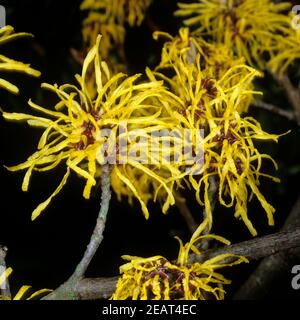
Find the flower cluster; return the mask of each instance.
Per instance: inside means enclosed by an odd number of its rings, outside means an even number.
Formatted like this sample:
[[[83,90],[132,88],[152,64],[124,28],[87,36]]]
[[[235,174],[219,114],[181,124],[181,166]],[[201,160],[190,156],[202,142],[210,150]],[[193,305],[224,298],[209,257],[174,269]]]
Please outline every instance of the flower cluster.
[[[196,190],[196,198],[200,204],[204,205],[210,229],[212,225],[212,212],[209,196],[210,184],[216,184],[219,203],[226,207],[235,207],[235,216],[243,220],[252,235],[257,235],[256,231],[248,217],[247,210],[247,202],[255,195],[266,212],[269,224],[274,225],[273,217],[274,209],[266,200],[258,188],[260,175],[276,181],[280,180],[261,172],[262,160],[267,159],[271,160],[277,169],[276,164],[270,156],[259,152],[255,147],[254,139],[277,141],[278,136],[264,132],[259,123],[253,118],[242,115],[248,110],[254,94],[261,94],[253,90],[253,82],[254,78],[262,75],[256,70],[243,64],[243,60],[231,58],[226,61],[216,59],[219,53],[219,45],[209,44],[203,40],[189,34],[188,29],[181,29],[178,37],[172,37],[167,34],[161,34],[168,38],[164,46],[160,64],[154,73],[148,71],[152,80],[158,78],[163,79],[168,86],[173,99],[169,102],[173,110],[173,117],[177,120],[180,127],[190,128],[194,130],[201,128],[204,132],[204,138],[202,142],[204,153],[204,164],[198,175],[181,176]],[[225,56],[230,57],[228,51],[224,50]]]
[[[199,241],[210,238],[229,245],[228,240],[211,233],[215,213],[212,208],[213,199],[225,208],[233,208],[235,217],[241,220],[253,236],[257,235],[247,203],[255,197],[264,209],[269,225],[274,225],[274,210],[259,189],[261,176],[279,182],[277,178],[263,171],[264,160],[270,161],[277,170],[277,164],[270,155],[261,153],[256,147],[255,140],[277,141],[280,135],[266,133],[258,121],[246,115],[255,96],[263,93],[254,89],[254,80],[263,74],[255,68],[264,69],[268,66],[274,72],[284,73],[294,60],[300,57],[299,45],[300,31],[290,28],[291,17],[282,14],[291,7],[288,3],[273,3],[268,0],[200,0],[196,3],[180,4],[176,15],[186,17],[185,26],[174,36],[160,30],[154,33],[154,39],[164,39],[160,62],[153,70],[146,68],[145,74],[127,75],[119,70],[127,69],[110,59],[114,50],[122,57],[126,28],[140,25],[152,0],[84,0],[80,9],[89,11],[82,28],[84,48],[80,54],[82,73],[75,76],[76,84],[41,84],[43,88],[55,94],[58,102],[48,109],[30,100],[28,104],[38,115],[2,112],[6,120],[27,122],[30,126],[44,129],[35,152],[22,163],[6,168],[11,171],[26,170],[22,185],[23,192],[28,190],[32,173],[53,170],[63,164],[67,170],[53,193],[32,212],[32,221],[41,214],[66,184],[72,172],[84,180],[83,198],[89,199],[93,188],[103,173],[103,165],[109,167],[111,186],[120,201],[125,196],[130,204],[137,200],[146,219],[149,217],[148,201],[160,202],[164,214],[174,204],[176,192],[182,187],[192,190],[204,213],[203,220],[186,245],[178,238],[180,245],[177,261],[171,261],[162,256],[146,257],[122,256],[128,262],[120,267],[121,276],[111,299],[204,299],[213,295],[216,299],[224,299],[224,285],[231,283],[216,270],[249,261],[244,257],[228,253],[208,258],[200,251]],[[37,77],[40,73],[27,65],[0,55],[0,71],[18,71]],[[0,29],[0,44],[29,34],[15,33],[11,26]],[[0,86],[18,94],[18,87],[0,78]],[[16,300],[24,297],[30,287],[24,285],[15,296]],[[0,277],[0,285],[4,283],[12,271],[9,267]],[[32,299],[50,290],[42,289],[27,298]],[[188,27],[196,26],[192,33]]]
[[[269,61],[268,65],[273,72],[277,72],[280,74],[284,73],[288,68],[295,60],[300,59],[300,28],[294,29],[289,27],[283,36],[277,35],[274,42],[273,52]],[[294,17],[291,14],[290,19],[292,21]]]
[[[154,32],[154,38],[164,37],[168,40],[163,46],[160,64],[156,67],[156,73],[170,84],[179,96],[188,96],[183,93],[178,91],[191,86],[191,82],[187,87],[184,86],[184,82],[191,81],[197,82],[201,78],[206,79],[199,88],[199,92],[205,92],[206,96],[213,98],[216,93],[216,88],[214,82],[218,81],[223,90],[231,90],[236,86],[240,86],[248,89],[247,95],[239,95],[243,102],[239,102],[238,110],[240,113],[248,111],[252,98],[251,91],[253,88],[253,77],[262,75],[260,73],[250,68],[242,67],[245,63],[244,58],[236,59],[224,44],[210,43],[195,34],[191,34],[188,28],[180,28],[178,36],[172,37],[169,33],[159,32]],[[174,77],[164,77],[161,72],[165,71],[169,72],[173,70]],[[194,78],[197,72],[198,79]],[[199,102],[194,101],[194,104],[199,104]],[[190,70],[191,76],[186,70]],[[201,104],[204,97],[201,97]],[[190,76],[192,80],[188,79]]]
[[[13,60],[3,55],[0,55],[0,71],[3,72],[12,72],[10,71],[16,72],[25,73],[31,76],[38,77],[40,76],[40,72],[32,68],[31,68],[29,64],[25,64],[21,62]],[[10,25],[0,28],[0,45],[1,45],[19,38],[30,37],[33,35],[26,33],[14,33],[14,28]],[[10,92],[15,94],[19,94],[19,90],[15,85],[4,79],[0,77],[0,87],[4,88]]]
[[[21,188],[27,192],[32,171],[44,172],[53,169],[62,162],[66,162],[67,170],[59,185],[48,199],[39,205],[32,214],[32,219],[36,218],[48,205],[64,186],[69,176],[71,169],[87,181],[82,195],[89,199],[91,190],[96,183],[96,178],[99,173],[102,164],[106,163],[110,155],[115,155],[112,177],[118,177],[112,180],[112,186],[120,196],[125,185],[140,202],[144,215],[148,217],[149,213],[143,198],[138,192],[139,184],[138,175],[134,180],[131,171],[133,167],[137,172],[145,174],[160,190],[160,186],[166,193],[163,205],[164,213],[174,202],[172,188],[174,182],[167,183],[167,179],[160,173],[164,171],[168,178],[179,175],[179,171],[170,164],[162,164],[156,161],[156,165],[149,159],[150,165],[140,163],[134,156],[130,157],[123,165],[119,160],[118,143],[122,137],[128,145],[129,152],[136,154],[137,143],[134,138],[126,132],[121,133],[120,127],[124,122],[131,133],[141,129],[152,145],[161,144],[160,138],[150,135],[153,131],[172,127],[173,121],[167,110],[167,104],[161,99],[166,93],[161,81],[149,81],[136,83],[139,75],[128,77],[120,73],[112,77],[106,63],[101,61],[99,55],[100,35],[95,45],[88,54],[83,65],[82,76],[76,75],[79,86],[67,84],[60,86],[55,85],[43,84],[43,88],[53,91],[59,99],[53,110],[44,108],[29,100],[29,106],[33,109],[46,115],[46,117],[34,116],[29,114],[13,113],[3,113],[4,118],[10,120],[25,121],[32,126],[45,128],[38,144],[38,150],[23,163],[7,168],[11,171],[27,170]],[[97,96],[92,100],[86,85],[86,79],[89,69],[93,67],[96,78]],[[105,130],[109,130],[109,136],[102,135]],[[147,160],[152,155],[146,153]],[[117,154],[112,153],[115,149]],[[106,81],[102,82],[103,77]]]
[[[162,256],[156,256],[145,258],[130,256],[123,256],[122,259],[130,261],[120,267],[121,276],[118,281],[116,289],[111,298],[115,300],[125,300],[129,299],[138,300],[175,300],[203,300],[207,299],[207,295],[212,295],[218,300],[224,299],[225,290],[223,286],[232,283],[216,270],[249,261],[244,257],[228,253],[219,255],[201,262],[200,262],[201,253],[197,247],[199,241],[205,239],[212,238],[227,245],[231,243],[222,237],[214,235],[201,235],[207,225],[207,221],[204,221],[197,229],[189,242],[183,245],[182,241],[178,238],[180,245],[177,261],[173,263]],[[194,262],[190,262],[191,256],[190,251],[195,252],[198,261]]]
[[[156,70],[169,68],[181,58],[185,58],[187,63],[191,64],[196,62],[195,59],[198,53],[200,56],[200,64],[203,69],[205,68],[210,71],[210,76],[219,79],[229,68],[244,62],[244,58],[236,59],[230,50],[224,44],[218,43],[210,43],[206,41],[199,35],[190,32],[189,28],[185,27],[179,29],[178,35],[173,36],[168,33],[160,31],[154,32],[153,36],[155,40],[162,39],[166,40],[162,49],[161,60]]]
[[[29,105],[34,109],[54,119],[23,114],[3,113],[5,118],[11,120],[26,120],[30,125],[46,128],[38,144],[38,150],[23,163],[7,168],[12,171],[26,170],[22,190],[27,191],[32,171],[49,171],[65,161],[67,170],[59,185],[48,199],[39,205],[32,214],[33,220],[42,212],[65,185],[71,170],[86,180],[83,196],[88,199],[97,177],[101,175],[101,164],[106,163],[113,150],[116,150],[112,172],[112,186],[119,198],[127,196],[131,204],[134,197],[138,199],[145,217],[150,216],[147,207],[148,200],[161,201],[164,214],[174,202],[174,191],[186,183],[194,188],[197,201],[204,206],[209,229],[212,227],[213,218],[209,196],[209,188],[213,181],[217,186],[219,203],[226,207],[235,207],[235,216],[242,219],[252,234],[256,236],[256,231],[248,217],[247,202],[255,195],[266,212],[269,224],[274,225],[273,217],[274,209],[266,200],[258,188],[260,176],[266,176],[277,182],[278,179],[261,172],[262,159],[270,159],[277,166],[270,156],[259,153],[254,144],[253,139],[277,141],[278,136],[264,132],[256,120],[242,115],[248,109],[254,94],[260,93],[253,90],[253,79],[261,74],[257,71],[245,65],[241,59],[218,59],[222,46],[215,46],[190,35],[187,29],[181,29],[178,38],[163,33],[168,39],[163,48],[161,62],[154,72],[146,70],[148,80],[137,83],[139,75],[128,77],[121,73],[112,76],[106,63],[101,61],[99,51],[101,36],[89,52],[84,62],[81,76],[76,76],[79,86],[66,84],[62,86],[43,84],[44,88],[53,91],[59,99],[53,110],[49,110],[29,101]],[[186,142],[180,132],[188,129],[191,135],[192,154],[199,154],[199,150],[203,150],[202,157],[195,159],[193,163],[174,160]],[[120,158],[120,139],[124,139],[132,154],[144,153],[144,162],[139,161],[138,157],[130,157],[124,164]],[[91,96],[87,85],[90,71],[95,74],[96,97]],[[164,129],[174,130],[178,135],[156,136],[152,133]],[[162,160],[167,152],[171,153],[171,161],[167,162]],[[125,121],[131,134],[120,130]],[[160,150],[155,155],[148,149],[149,145]],[[111,130],[108,136],[102,136],[103,129]],[[165,141],[170,143],[168,149],[164,146]],[[226,57],[230,58],[230,53],[224,51]],[[137,143],[137,136],[144,141]],[[204,136],[199,137],[201,129]]]
[[[285,39],[288,33],[291,37],[288,42],[291,47],[295,48],[294,40],[296,40],[295,33],[291,26],[291,17],[285,13],[292,8],[289,2],[275,3],[269,0],[227,0],[223,1],[215,0],[199,0],[194,3],[178,3],[179,9],[174,14],[185,18],[184,22],[186,26],[195,27],[195,32],[202,36],[211,38],[214,42],[223,44],[233,52],[236,56],[245,58],[248,64],[253,66],[257,66],[261,69],[266,68],[265,57],[276,56],[278,51],[285,47]],[[295,59],[294,52],[282,50],[287,57],[280,59],[286,59],[290,62]],[[281,65],[277,65],[274,69],[276,71],[280,70]],[[271,63],[274,66],[276,62]]]

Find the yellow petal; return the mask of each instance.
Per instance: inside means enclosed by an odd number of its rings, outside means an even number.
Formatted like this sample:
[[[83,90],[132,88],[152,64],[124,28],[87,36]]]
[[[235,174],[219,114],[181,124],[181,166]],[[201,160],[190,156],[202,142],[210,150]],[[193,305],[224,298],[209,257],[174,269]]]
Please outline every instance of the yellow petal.
[[[52,199],[54,197],[59,193],[66,183],[70,173],[70,169],[68,167],[67,171],[58,187],[57,188],[48,199],[39,205],[32,213],[32,218],[31,216],[32,221],[36,219],[42,212],[48,206]]]
[[[27,286],[25,285],[21,287],[18,292],[14,297],[13,300],[21,300],[21,299],[24,295],[31,287],[32,286]]]
[[[114,170],[121,181],[125,183],[133,193],[140,203],[142,210],[143,213],[146,219],[150,218],[149,217],[149,212],[144,202],[141,198],[133,184],[131,183],[129,179],[124,176],[120,171],[117,166],[116,166]]]
[[[0,78],[0,87],[1,87],[8,90],[8,91],[12,93],[17,94],[19,93],[19,89],[16,86],[9,82],[5,80]]]
[[[12,268],[7,268],[0,276],[0,288],[3,284],[8,278],[13,271]]]

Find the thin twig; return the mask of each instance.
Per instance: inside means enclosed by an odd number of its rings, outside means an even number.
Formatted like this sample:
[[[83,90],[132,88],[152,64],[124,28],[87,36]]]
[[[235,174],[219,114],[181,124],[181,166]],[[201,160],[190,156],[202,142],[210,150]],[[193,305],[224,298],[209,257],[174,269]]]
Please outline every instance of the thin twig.
[[[300,127],[300,93],[297,88],[295,88],[287,74],[279,75],[277,74],[273,74],[273,77],[284,90],[289,101],[294,110],[297,123]]]
[[[264,297],[269,291],[274,290],[274,279],[279,278],[282,273],[286,272],[290,272],[291,264],[293,264],[293,261],[300,261],[300,240],[299,243],[299,247],[291,249],[287,251],[281,252],[271,256],[263,259],[255,270],[248,279],[234,295],[234,299],[259,299]],[[288,230],[292,227],[300,227],[300,195],[297,200],[282,229],[283,230]]]
[[[253,106],[263,109],[281,116],[291,121],[296,121],[295,113],[290,111],[284,110],[281,108],[275,105],[268,103],[267,103],[263,101],[257,100],[253,102]]]
[[[102,167],[101,193],[101,204],[100,209],[95,227],[89,243],[83,257],[77,266],[73,274],[67,281],[54,291],[42,299],[47,300],[72,300],[77,299],[76,288],[80,282],[83,278],[86,271],[90,263],[101,243],[103,239],[103,234],[105,227],[106,219],[109,207],[111,197],[110,184],[110,173],[109,167],[110,166],[106,165]]]
[[[107,299],[112,296],[115,290],[118,279],[118,277],[112,277],[108,278],[86,278],[81,280],[76,288],[75,293],[78,300],[90,300]]]
[[[102,171],[102,177],[101,188],[102,192],[101,199],[101,204],[100,209],[95,228],[92,235],[90,242],[88,245],[83,257],[79,264],[77,266],[74,275],[79,278],[83,277],[85,273],[87,268],[100,245],[103,239],[103,232],[105,228],[106,219],[109,207],[111,197],[110,186],[110,175],[108,166],[103,166]]]
[[[220,248],[207,250],[200,255],[192,254],[191,255],[188,263],[197,262],[203,262],[203,261],[214,257],[221,254],[228,253],[245,256],[250,260],[254,260],[269,256],[278,252],[281,252],[295,248],[300,246],[300,228],[294,228],[296,229],[265,236],[236,244]],[[90,278],[82,279],[78,284],[73,293],[76,299],[105,299],[111,296],[115,289],[118,277],[112,277],[110,278]],[[224,263],[229,261],[223,261]]]
[[[8,249],[4,246],[0,246],[0,268],[1,266],[3,270],[1,271],[5,271],[6,269],[6,262],[5,260]],[[8,279],[6,279],[6,280],[2,286],[0,286],[0,291],[1,295],[11,298],[11,295],[9,283]],[[1,272],[0,274],[1,276]]]
[[[228,246],[215,249],[211,249],[206,251],[199,255],[194,254],[190,256],[189,263],[197,262],[202,262],[206,260],[214,257],[221,254],[228,253],[244,256],[250,260],[255,260],[269,256],[277,253],[278,252],[286,250],[300,246],[300,227],[291,230],[280,232],[274,234],[268,235]]]

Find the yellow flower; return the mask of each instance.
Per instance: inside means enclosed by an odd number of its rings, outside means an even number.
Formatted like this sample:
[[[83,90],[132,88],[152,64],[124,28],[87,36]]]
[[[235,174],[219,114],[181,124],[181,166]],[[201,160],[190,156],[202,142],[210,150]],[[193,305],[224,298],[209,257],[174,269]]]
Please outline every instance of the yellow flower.
[[[111,76],[121,72],[126,72],[126,66],[118,61],[118,58],[111,57],[110,54],[113,49],[119,49],[118,52],[123,51],[122,46],[125,36],[125,30],[123,26],[113,23],[108,24],[102,21],[102,15],[97,12],[91,11],[86,19],[84,19],[82,27],[82,33],[84,45],[82,51],[77,51],[73,48],[71,52],[76,61],[82,65],[87,54],[93,47],[96,42],[98,35],[102,34],[102,39],[98,50],[102,60],[106,62],[109,68]],[[89,68],[85,80],[87,89],[92,99],[97,95],[97,88],[95,79],[96,75],[93,68]],[[102,74],[103,79],[101,81],[106,82],[105,74]]]
[[[121,25],[128,23],[131,27],[140,25],[144,19],[145,13],[147,9],[151,4],[152,0],[84,0],[81,6],[81,10],[96,10],[100,11],[103,18],[103,20],[112,20]]]
[[[49,198],[38,206],[32,213],[32,219],[38,217],[51,201],[53,197],[57,195],[66,183],[71,170],[86,180],[83,196],[88,199],[92,188],[96,183],[96,176],[101,169],[101,165],[106,163],[110,156],[115,156],[113,169],[113,173],[132,193],[140,202],[144,214],[147,219],[149,215],[147,207],[136,187],[137,183],[131,180],[131,176],[127,174],[127,167],[132,167],[145,174],[155,181],[166,193],[163,205],[163,212],[167,211],[168,207],[175,202],[172,192],[173,182],[168,183],[169,178],[174,178],[180,171],[169,163],[163,164],[159,163],[147,165],[138,161],[134,156],[136,150],[138,146],[132,134],[141,129],[145,138],[151,143],[161,144],[160,137],[154,137],[151,132],[172,127],[174,122],[171,116],[167,116],[167,103],[162,100],[166,90],[159,81],[150,81],[138,84],[136,82],[140,75],[128,77],[120,73],[111,77],[106,63],[100,60],[99,52],[100,36],[98,36],[96,44],[88,54],[84,62],[81,76],[75,75],[80,87],[68,84],[62,86],[43,84],[42,87],[55,92],[60,101],[54,106],[55,111],[49,110],[29,101],[29,106],[47,116],[41,117],[26,114],[14,113],[3,113],[4,118],[11,120],[22,120],[35,127],[41,127],[45,129],[38,144],[38,150],[23,163],[7,169],[11,171],[27,170],[22,185],[23,190],[27,192],[32,171],[44,172],[53,169],[62,162],[66,163],[67,171],[59,185]],[[86,81],[90,67],[95,69],[97,93],[95,100],[91,98],[87,89]],[[117,149],[121,137],[128,145],[128,152],[134,153],[125,163],[120,161],[120,155]],[[128,131],[120,134],[120,128],[125,122]],[[113,183],[113,187],[119,194],[120,182]],[[146,160],[151,160],[151,154],[144,148]],[[103,129],[110,129],[109,136],[102,136]],[[161,169],[168,173],[168,178],[160,176]],[[104,73],[106,81],[102,82]]]
[[[188,100],[182,105],[189,105],[196,93],[192,94],[188,92],[189,88],[194,88],[198,89],[200,96],[198,101],[193,101],[192,104],[200,106],[205,95],[211,98],[215,94],[208,91],[213,90],[215,81],[221,81],[220,86],[224,89],[229,89],[243,82],[243,86],[249,90],[245,100],[240,94],[240,98],[244,100],[239,102],[238,112],[247,112],[253,97],[250,93],[253,88],[253,76],[262,76],[258,71],[244,67],[244,58],[234,59],[227,47],[221,44],[211,44],[207,42],[201,37],[190,33],[188,28],[180,28],[178,36],[173,37],[167,33],[161,32],[154,32],[154,38],[156,39],[163,36],[170,40],[164,44],[160,63],[155,70],[157,75],[168,82],[171,86],[176,95]],[[166,69],[173,71],[174,76],[165,77],[162,73]],[[201,87],[195,85],[201,79],[202,82]]]
[[[117,48],[124,43],[125,35],[125,29],[123,25],[118,24],[113,21],[107,22],[100,13],[95,11],[91,11],[83,22],[82,28],[82,32],[83,40],[85,46],[85,50],[89,51],[96,41],[98,34],[102,34],[103,38],[101,42],[100,48],[100,52],[103,59],[108,58],[110,53],[111,53],[112,49]]]
[[[247,63],[253,65],[257,64],[261,69],[264,68],[263,55],[265,52],[272,53],[273,42],[277,35],[285,33],[287,29],[290,29],[290,20],[285,12],[291,8],[291,3],[275,3],[269,0],[199,0],[194,3],[178,3],[179,9],[174,14],[178,16],[185,17],[184,24],[190,27],[194,25],[199,33],[210,36],[218,43],[223,43],[239,57],[245,57]]]
[[[196,56],[200,55],[200,64],[202,70],[206,69],[206,72],[212,77],[219,80],[221,77],[227,70],[236,65],[240,65],[244,63],[244,58],[237,59],[233,57],[231,50],[224,45],[219,43],[210,43],[204,40],[200,35],[193,33],[192,34],[188,28],[180,28],[178,35],[174,37],[165,32],[158,31],[153,34],[154,39],[163,38],[167,40],[162,48],[161,60],[156,69],[157,70],[168,68],[172,69],[172,65],[181,63],[188,64],[196,64]]]
[[[284,35],[277,35],[275,39],[274,44],[273,51],[268,65],[273,72],[277,72],[280,74],[284,73],[287,69],[296,59],[300,59],[300,28],[294,29],[290,27]],[[290,22],[295,17],[290,14]]]
[[[146,11],[153,0],[84,0],[80,6],[81,10],[88,10],[88,15],[84,20],[82,26],[83,48],[79,54],[73,49],[74,56],[79,62],[94,45],[99,33],[103,36],[99,49],[99,52],[102,59],[106,61],[109,66],[111,74],[115,74],[127,71],[126,60],[124,48],[124,44],[126,32],[126,23],[131,27],[138,26],[142,23]],[[91,96],[95,97],[97,89],[95,86],[95,74],[91,72],[86,80],[87,86]]]
[[[103,40],[100,47],[100,52],[103,59],[108,58],[113,49],[117,49],[117,53],[122,56],[123,54],[123,45],[125,37],[125,25],[128,23],[130,27],[139,26],[144,19],[145,13],[153,0],[84,0],[81,5],[81,10],[89,10],[88,17],[83,22],[82,31],[83,39],[85,47],[88,51],[95,44],[98,33],[103,35]]]
[[[204,221],[197,229],[189,242],[183,245],[182,241],[178,238],[180,245],[177,261],[171,262],[162,256],[155,256],[148,258],[144,258],[132,256],[123,256],[122,259],[130,261],[120,267],[121,278],[119,278],[116,289],[111,299],[116,300],[125,300],[129,299],[136,300],[171,300],[206,300],[207,294],[211,294],[218,300],[224,299],[224,285],[232,283],[227,279],[215,270],[249,261],[244,257],[231,254],[222,254],[202,262],[189,263],[190,250],[200,256],[201,253],[195,244],[201,240],[211,238],[228,245],[230,242],[222,237],[214,235],[200,235],[207,226],[207,221]],[[232,260],[229,264],[224,261],[229,258]]]
[[[274,225],[273,215],[275,210],[266,200],[259,190],[260,178],[261,176],[269,178],[276,182],[281,180],[261,172],[262,162],[265,158],[271,160],[277,170],[276,162],[268,155],[260,153],[254,145],[253,139],[270,140],[277,141],[279,136],[266,133],[261,128],[258,122],[251,117],[243,118],[236,113],[213,120],[211,125],[214,126],[209,135],[205,147],[205,159],[204,163],[203,174],[197,185],[195,181],[192,182],[196,190],[196,197],[199,203],[205,206],[206,213],[212,226],[212,215],[211,206],[209,198],[209,188],[212,176],[216,179],[217,187],[217,191],[219,203],[226,207],[231,207],[235,205],[235,217],[243,220],[243,221],[253,236],[258,235],[248,216],[247,209],[247,204],[252,198],[254,194],[261,204],[267,215],[269,225]],[[204,191],[203,195],[201,194],[202,186],[204,187]]]
[[[82,26],[83,48],[79,54],[74,51],[76,60],[82,60],[80,56],[85,57],[86,53],[93,47],[99,33],[103,36],[99,49],[100,57],[107,62],[110,68],[110,73],[115,74],[122,72],[126,72],[125,58],[125,54],[123,45],[125,40],[126,30],[125,26],[127,22],[131,27],[140,25],[143,21],[145,12],[153,0],[125,0],[84,0],[81,5],[81,10],[88,10],[88,15],[84,20]],[[86,81],[91,97],[95,96],[97,89],[94,85],[95,81],[95,74],[91,71]]]
[[[25,73],[31,76],[38,77],[40,76],[40,72],[36,70],[31,68],[29,64],[25,64],[21,62],[10,59],[0,54],[0,71],[11,72],[11,71]],[[11,26],[5,26],[0,29],[0,45],[4,44],[7,42],[20,38],[26,37],[30,37],[33,35],[26,33],[14,33],[14,28]],[[14,85],[6,80],[0,78],[0,87],[4,88],[12,93],[17,94],[19,93],[19,89]]]
[[[28,291],[31,287],[32,286],[24,285],[19,290],[15,295],[15,296],[11,298],[7,296],[1,296],[0,294],[0,300],[19,300],[24,299],[24,297],[28,292]],[[30,295],[31,296],[25,298],[25,300],[32,300],[35,298],[39,297],[44,294],[52,292],[54,290],[46,289],[42,289],[37,291],[36,291]],[[0,286],[2,286],[9,277],[13,270],[11,269],[13,268],[8,268],[1,274],[0,275]]]
[[[253,90],[253,82],[254,78],[261,75],[258,71],[248,66],[236,64],[222,71],[222,77],[214,78],[209,65],[205,64],[201,68],[201,53],[197,53],[194,63],[189,63],[184,45],[183,50],[177,50],[172,41],[166,44],[162,59],[168,67],[167,73],[157,71],[153,73],[148,70],[149,78],[154,80],[155,76],[164,80],[171,90],[169,94],[173,99],[169,102],[174,111],[173,116],[178,122],[178,127],[187,128],[194,130],[202,128],[204,137],[198,145],[194,142],[194,147],[203,148],[204,152],[204,161],[200,171],[196,174],[182,174],[181,178],[195,189],[197,201],[205,207],[205,211],[208,221],[208,228],[211,229],[213,221],[213,216],[211,208],[210,187],[213,179],[217,187],[217,198],[220,204],[226,207],[235,206],[235,216],[243,220],[252,235],[257,235],[256,231],[248,217],[247,210],[247,204],[254,194],[266,212],[269,225],[274,225],[273,214],[275,210],[266,200],[259,190],[259,177],[264,176],[270,178],[278,183],[278,179],[261,172],[263,159],[270,159],[277,169],[275,161],[268,155],[259,153],[254,144],[255,139],[277,141],[279,136],[266,133],[262,129],[259,123],[251,117],[244,117],[240,114],[247,110],[252,100],[253,94],[262,94]],[[195,46],[200,44],[195,41]]]
[[[137,167],[125,166],[127,167],[120,168],[126,175],[127,178],[131,183],[134,188],[128,186],[124,181],[125,180],[120,179],[117,173],[117,170],[113,170],[111,174],[111,183],[119,201],[124,197],[128,198],[129,205],[134,205],[134,199],[138,196],[143,204],[142,207],[146,208],[149,201],[158,201],[161,205],[163,209],[162,211],[166,214],[168,210],[171,203],[165,202],[169,197],[168,193],[165,188],[161,188],[161,183],[157,179],[153,179],[150,175],[136,168]],[[152,166],[151,168],[152,172],[163,179],[169,190],[173,190],[179,188],[179,181],[169,181],[172,175],[169,170],[166,170],[166,168],[157,166],[157,167]],[[180,175],[180,169],[176,169],[176,167],[173,168],[174,179],[176,179],[176,175]],[[149,215],[148,211],[144,211],[146,219]]]

